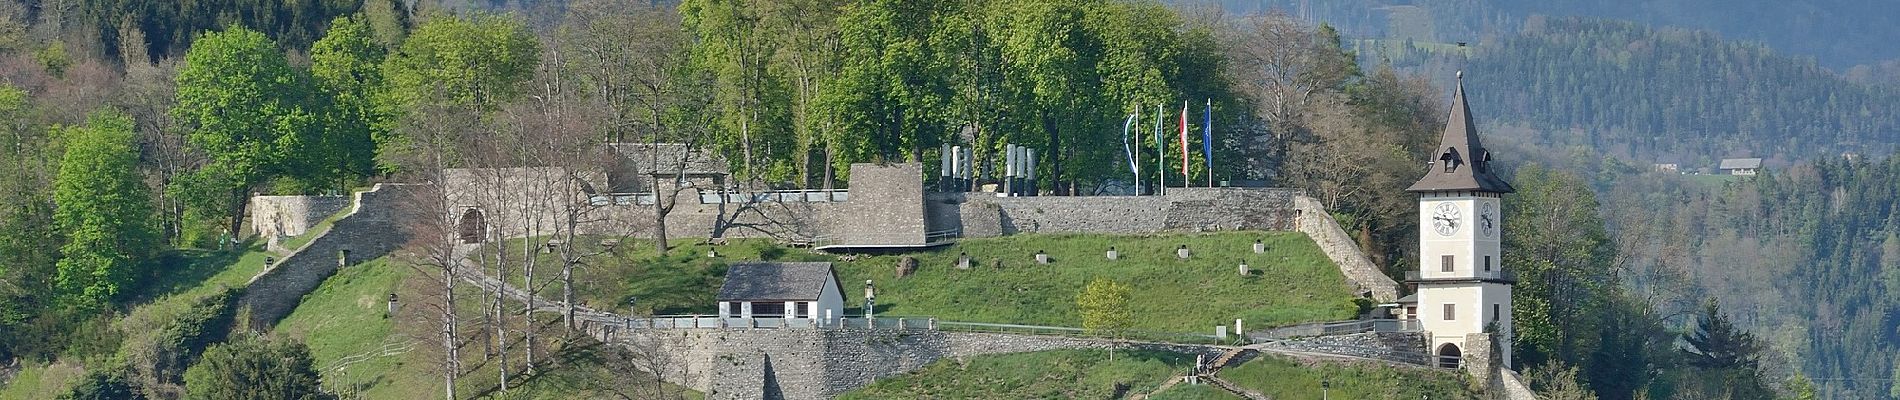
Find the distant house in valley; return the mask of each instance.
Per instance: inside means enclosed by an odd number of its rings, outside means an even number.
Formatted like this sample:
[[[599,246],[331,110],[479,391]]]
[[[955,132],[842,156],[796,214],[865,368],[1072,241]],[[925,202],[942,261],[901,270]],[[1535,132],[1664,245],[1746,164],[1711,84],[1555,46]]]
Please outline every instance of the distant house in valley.
[[[830,262],[739,262],[729,266],[724,283],[717,297],[720,318],[776,318],[817,320],[843,318],[844,307],[841,285]]]
[[[1762,158],[1736,158],[1721,160],[1718,169],[1724,174],[1742,176],[1752,176],[1758,174],[1762,164]]]
[[[1656,163],[1652,166],[1655,171],[1675,173],[1680,172],[1680,165],[1676,163]]]

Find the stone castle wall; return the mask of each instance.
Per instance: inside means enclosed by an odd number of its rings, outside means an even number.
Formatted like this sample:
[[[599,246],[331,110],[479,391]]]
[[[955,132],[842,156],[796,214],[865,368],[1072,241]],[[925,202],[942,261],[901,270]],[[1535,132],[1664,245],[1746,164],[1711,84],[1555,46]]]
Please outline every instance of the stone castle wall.
[[[261,237],[285,237],[302,235],[326,218],[349,207],[351,199],[345,196],[255,196],[250,199],[251,203],[248,207],[251,228]]]
[[[1356,293],[1370,292],[1372,298],[1381,302],[1392,302],[1398,299],[1398,284],[1386,275],[1361,252],[1356,241],[1352,240],[1318,201],[1306,196],[1298,196],[1293,201],[1297,218],[1297,230],[1307,234],[1338,267]]]
[[[342,266],[386,256],[409,239],[404,229],[406,217],[400,204],[411,199],[411,194],[422,186],[412,185],[378,184],[372,189],[354,194],[354,206],[348,214],[334,222],[330,230],[252,278],[238,302],[238,306],[250,308],[250,326],[256,329],[266,329],[295,309],[305,295],[316,288]]]
[[[1110,347],[1111,341],[1045,336],[950,332],[921,330],[807,329],[693,329],[689,330],[637,330],[631,335],[613,337],[640,352],[659,357],[652,365],[664,365],[667,370],[657,372],[661,379],[707,393],[708,399],[825,399],[869,384],[874,380],[909,372],[941,359],[1061,349],[1097,349]],[[1133,347],[1214,356],[1221,354],[1222,348],[1191,345],[1137,345]]]
[[[1190,232],[1248,230],[1293,230],[1296,226],[1293,199],[1299,196],[1298,190],[1255,188],[1182,188],[1171,190],[1164,196],[1067,196],[997,197],[984,193],[944,193],[931,196],[929,218],[934,224],[957,224],[932,229],[961,228],[964,237],[989,237],[1023,233],[1067,233],[1150,234],[1160,232]]]

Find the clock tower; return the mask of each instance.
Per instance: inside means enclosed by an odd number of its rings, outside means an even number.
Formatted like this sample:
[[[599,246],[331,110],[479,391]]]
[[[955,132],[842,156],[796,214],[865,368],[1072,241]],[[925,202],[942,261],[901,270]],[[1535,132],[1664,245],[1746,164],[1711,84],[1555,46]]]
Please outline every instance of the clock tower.
[[[1430,337],[1429,351],[1440,366],[1458,367],[1463,353],[1468,352],[1466,342],[1467,334],[1493,332],[1505,369],[1510,367],[1513,324],[1511,299],[1515,276],[1507,272],[1501,258],[1501,195],[1515,191],[1512,186],[1494,174],[1492,155],[1481,144],[1471,117],[1460,73],[1449,117],[1438,146],[1431,151],[1432,160],[1425,175],[1406,190],[1419,195],[1419,270],[1406,278],[1415,288],[1416,318]]]

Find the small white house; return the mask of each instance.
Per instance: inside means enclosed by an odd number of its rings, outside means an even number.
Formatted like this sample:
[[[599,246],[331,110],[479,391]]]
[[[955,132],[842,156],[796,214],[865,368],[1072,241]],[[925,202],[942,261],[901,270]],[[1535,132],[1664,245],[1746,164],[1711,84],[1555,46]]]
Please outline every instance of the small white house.
[[[742,262],[729,265],[724,283],[717,297],[720,318],[775,318],[820,320],[843,318],[844,306],[840,283],[830,262]]]

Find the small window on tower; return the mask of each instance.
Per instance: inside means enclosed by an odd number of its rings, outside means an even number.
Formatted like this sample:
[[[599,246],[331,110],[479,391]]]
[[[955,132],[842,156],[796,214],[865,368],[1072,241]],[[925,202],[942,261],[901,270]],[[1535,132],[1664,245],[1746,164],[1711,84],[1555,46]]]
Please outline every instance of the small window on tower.
[[[1455,311],[1455,304],[1443,304],[1444,320],[1447,321],[1454,321],[1456,312]]]
[[[1501,316],[1500,309],[1500,304],[1493,304],[1493,306],[1490,320],[1494,322],[1499,321]]]
[[[1443,255],[1441,258],[1441,272],[1454,272],[1454,255]]]
[[[1483,267],[1485,272],[1491,271],[1491,265],[1492,257],[1488,255],[1484,256],[1484,260]]]

